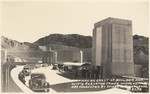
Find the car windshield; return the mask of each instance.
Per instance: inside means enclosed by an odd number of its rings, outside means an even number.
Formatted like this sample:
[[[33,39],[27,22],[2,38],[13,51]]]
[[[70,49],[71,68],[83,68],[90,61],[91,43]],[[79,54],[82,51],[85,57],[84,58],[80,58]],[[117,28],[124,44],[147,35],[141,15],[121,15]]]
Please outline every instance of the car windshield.
[[[33,79],[37,78],[41,78],[45,79],[45,75],[43,74],[32,74],[31,77]]]

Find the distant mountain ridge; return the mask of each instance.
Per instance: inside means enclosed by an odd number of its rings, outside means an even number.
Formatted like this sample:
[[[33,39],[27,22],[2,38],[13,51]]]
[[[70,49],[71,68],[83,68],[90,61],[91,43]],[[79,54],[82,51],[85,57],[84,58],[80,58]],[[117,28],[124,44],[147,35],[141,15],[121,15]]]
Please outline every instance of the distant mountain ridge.
[[[53,45],[57,46],[55,45],[60,45],[69,47],[86,48],[92,48],[92,37],[90,36],[86,36],[75,34],[69,34],[65,35],[61,34],[50,34],[49,36],[45,36],[45,37],[39,39],[33,43],[25,42],[22,43],[15,40],[10,39],[3,36],[1,38],[1,47],[4,49],[9,49],[13,50],[11,49],[18,50],[16,49],[24,50],[28,50],[35,47],[38,45],[49,45],[49,44]],[[145,47],[148,51],[149,42],[149,38],[147,37],[136,35],[134,35],[133,38],[133,44],[134,48],[138,47],[139,46]],[[35,44],[36,46],[34,46]]]
[[[38,57],[41,57],[43,55],[43,51],[42,51],[38,49],[32,48],[29,46],[33,43],[24,42],[22,43],[15,40],[10,39],[3,36],[1,36],[1,53],[5,50],[7,50],[7,61],[12,62],[12,61],[19,62],[25,62],[29,61],[32,62],[37,61],[42,59],[40,58]]]
[[[29,50],[30,49],[28,44],[26,42],[22,43],[15,40],[10,39],[3,36],[1,36],[1,48],[7,50]]]
[[[60,34],[51,34],[51,35],[41,38],[35,42],[34,43],[30,43],[26,42],[22,43],[15,40],[12,40],[2,36],[1,39],[1,45],[2,49],[8,50],[11,51],[41,51],[38,49],[38,45],[49,45],[52,49],[53,50],[82,50],[86,49],[91,50],[92,46],[92,37],[90,36],[86,36],[75,34],[70,34],[66,35]],[[142,62],[148,62],[149,50],[149,38],[147,37],[136,35],[134,35],[133,38],[133,45],[134,61],[136,60],[137,63],[139,63],[138,60],[139,62],[138,58],[141,57]]]
[[[69,34],[65,35],[61,34],[51,34],[51,35],[41,38],[34,43],[38,43],[40,45],[55,44],[69,46],[81,48],[91,48],[92,46],[92,37],[90,36],[86,36],[75,34]]]
[[[81,48],[92,48],[92,37],[90,36],[86,36],[75,34],[69,34],[65,35],[61,34],[52,34],[48,36],[46,36],[44,37],[39,39],[35,42],[34,43],[41,45],[55,44],[69,46]],[[133,38],[133,45],[141,45],[141,46],[143,45],[148,47],[149,39],[150,38],[142,36],[136,35],[134,35]]]

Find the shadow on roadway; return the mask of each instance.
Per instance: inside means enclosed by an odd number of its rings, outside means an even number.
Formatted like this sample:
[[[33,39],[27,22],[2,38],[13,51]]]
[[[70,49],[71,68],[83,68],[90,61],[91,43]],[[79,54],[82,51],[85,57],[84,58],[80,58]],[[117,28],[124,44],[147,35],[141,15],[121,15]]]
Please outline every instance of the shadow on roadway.
[[[61,73],[57,73],[57,75],[64,77],[71,80],[75,79],[75,76],[70,74]]]

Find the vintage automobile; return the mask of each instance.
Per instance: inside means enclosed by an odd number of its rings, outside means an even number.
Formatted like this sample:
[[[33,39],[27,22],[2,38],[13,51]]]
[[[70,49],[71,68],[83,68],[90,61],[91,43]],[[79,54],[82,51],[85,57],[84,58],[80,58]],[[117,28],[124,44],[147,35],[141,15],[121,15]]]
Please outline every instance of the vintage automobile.
[[[24,85],[26,81],[25,80],[25,76],[21,71],[18,76],[18,78]]]
[[[37,66],[37,64],[28,64],[30,65],[26,65],[25,67],[29,67],[31,71],[32,70],[35,69]]]
[[[48,67],[48,64],[46,63],[41,66],[43,67]]]
[[[39,68],[42,67],[42,64],[37,64],[36,63],[35,68]]]
[[[57,70],[57,66],[59,66],[57,64],[53,64],[53,65],[52,69],[55,70]]]
[[[25,66],[23,70],[22,69],[22,73],[26,76],[29,76],[31,72],[31,68],[29,66]]]
[[[42,91],[49,92],[50,88],[50,84],[46,81],[46,78],[44,74],[42,73],[31,73],[31,79],[29,81],[29,88],[34,91]]]

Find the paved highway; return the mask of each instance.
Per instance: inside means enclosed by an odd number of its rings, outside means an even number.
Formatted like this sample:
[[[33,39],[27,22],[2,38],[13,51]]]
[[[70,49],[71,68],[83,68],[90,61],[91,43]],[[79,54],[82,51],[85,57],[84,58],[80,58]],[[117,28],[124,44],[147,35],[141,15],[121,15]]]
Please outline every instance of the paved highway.
[[[83,92],[87,94],[91,94],[92,93],[97,94],[101,93],[102,94],[111,94],[109,93],[118,94],[130,94],[131,92],[124,90],[115,88],[104,90],[89,91],[88,89],[66,89],[70,87],[70,83],[73,82],[78,81],[76,80],[72,80],[63,76],[62,75],[61,73],[56,70],[52,70],[52,66],[48,66],[50,67],[43,67],[35,69],[30,72],[35,73],[44,73],[46,76],[47,80],[50,84],[51,85],[50,92],[51,94],[60,93],[66,93],[68,92],[73,94],[74,93],[83,94]],[[21,70],[22,72],[23,66],[18,66],[11,71],[11,75],[16,84],[21,88],[24,93],[35,93],[30,89],[28,87],[28,82],[30,78],[30,76],[28,76],[25,78],[26,82],[26,85],[25,85],[18,79],[18,75]]]

